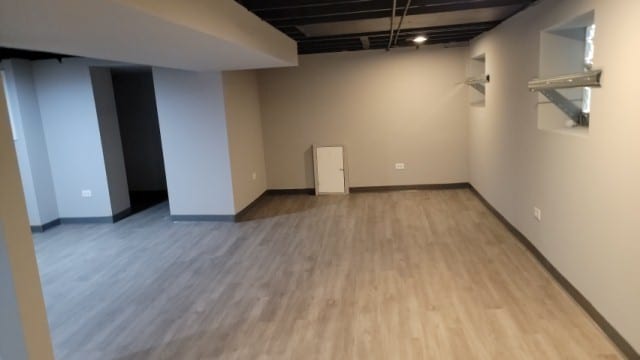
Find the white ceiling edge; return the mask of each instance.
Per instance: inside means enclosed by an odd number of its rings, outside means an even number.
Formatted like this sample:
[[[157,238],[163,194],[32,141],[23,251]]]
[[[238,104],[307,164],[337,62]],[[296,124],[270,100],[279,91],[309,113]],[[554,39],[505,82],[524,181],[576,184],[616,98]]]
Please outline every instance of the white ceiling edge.
[[[22,49],[51,52],[126,63],[200,71],[254,69],[297,65],[297,47],[295,42],[232,0],[0,0],[0,46]]]

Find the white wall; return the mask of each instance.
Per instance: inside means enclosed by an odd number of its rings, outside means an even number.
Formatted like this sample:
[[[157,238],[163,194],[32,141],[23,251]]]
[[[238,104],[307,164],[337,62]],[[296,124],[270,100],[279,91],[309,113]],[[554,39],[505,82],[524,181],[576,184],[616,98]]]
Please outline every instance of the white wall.
[[[222,80],[221,72],[192,72],[153,67],[153,75],[156,97],[171,214],[176,215],[231,215],[235,214],[231,176]]]
[[[266,175],[259,95],[256,71],[223,72],[224,97],[233,186],[234,204],[236,213],[242,210],[266,190]]]
[[[90,70],[93,92],[97,115],[106,172],[112,213],[117,214],[130,208],[130,204],[126,173],[121,139],[110,69],[97,67]]]
[[[93,92],[89,67],[85,64],[71,60],[60,63],[56,59],[33,62],[34,76],[51,167],[60,218],[85,217],[97,217],[112,216],[112,212],[97,115]],[[92,190],[93,197],[88,198],[80,197],[83,189]]]
[[[49,160],[35,87],[30,62],[23,60],[5,60],[2,65],[5,69],[7,92],[7,99],[10,105],[16,138],[14,142],[19,162],[21,177],[28,209],[30,225],[40,225],[45,224],[58,218],[58,213]]]
[[[491,83],[487,86],[486,108],[471,108],[470,131],[470,179],[482,195],[528,237],[553,264],[613,325],[636,349],[640,350],[640,248],[638,221],[640,213],[640,166],[640,124],[637,114],[640,85],[630,73],[637,67],[640,38],[624,35],[637,33],[637,16],[640,12],[640,1],[565,1],[547,0],[516,16],[472,43],[472,55],[487,53],[487,70],[491,75]],[[596,35],[594,68],[604,68],[603,87],[593,91],[591,123],[588,133],[561,133],[537,129],[537,107],[538,95],[527,91],[527,81],[539,75],[539,37],[542,30],[587,12],[595,8]],[[531,216],[534,205],[542,209],[543,220],[539,223]]]
[[[293,66],[297,64],[297,45],[295,41],[254,14],[234,0],[220,0],[214,1],[188,0],[164,2],[153,0],[120,0],[146,15],[152,15],[156,20],[160,19],[168,21],[172,25],[180,25],[197,32],[200,41],[195,41],[195,46],[190,40],[182,44],[174,44],[174,47],[191,46],[192,48],[177,57],[183,62],[193,59],[201,64],[197,67],[191,67],[171,65],[161,65],[166,67],[200,71],[215,70],[234,70],[284,66]],[[143,63],[157,65],[160,60],[166,63],[171,53],[163,59],[154,59]],[[211,43],[203,35],[215,37],[226,42]],[[209,57],[197,56],[203,52],[208,53]],[[152,38],[159,35],[155,32],[146,38]],[[160,38],[160,42],[163,46],[165,39]],[[174,37],[178,31],[172,28]]]
[[[199,0],[166,1],[146,0],[82,1],[44,2],[40,0],[0,1],[0,46],[12,48],[36,50],[123,62],[200,71],[250,69],[277,66],[291,66],[296,64],[297,58],[296,42],[246,9],[234,0],[203,1]]]
[[[301,56],[300,67],[259,71],[259,80],[264,140],[269,188],[310,188],[314,186],[311,144],[344,144],[347,148],[350,186],[404,185],[465,182],[468,178],[467,152],[467,87],[461,84],[465,78],[468,48],[427,48],[422,50],[400,49],[388,53],[383,51],[371,51]],[[398,172],[393,165],[398,162],[405,162],[406,169]]]

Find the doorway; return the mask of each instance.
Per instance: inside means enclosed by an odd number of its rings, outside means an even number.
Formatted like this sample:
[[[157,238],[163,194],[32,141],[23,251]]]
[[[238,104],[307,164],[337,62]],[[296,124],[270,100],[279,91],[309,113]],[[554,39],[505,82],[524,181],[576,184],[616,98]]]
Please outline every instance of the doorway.
[[[152,72],[150,68],[142,67],[112,69],[113,86],[123,151],[132,213],[139,212],[167,200],[167,187],[155,94]]]
[[[348,181],[348,176],[346,162],[346,154],[344,146],[340,145],[330,146],[322,146],[314,145],[313,150],[315,169],[315,188],[316,195],[329,194],[345,194],[349,192]]]

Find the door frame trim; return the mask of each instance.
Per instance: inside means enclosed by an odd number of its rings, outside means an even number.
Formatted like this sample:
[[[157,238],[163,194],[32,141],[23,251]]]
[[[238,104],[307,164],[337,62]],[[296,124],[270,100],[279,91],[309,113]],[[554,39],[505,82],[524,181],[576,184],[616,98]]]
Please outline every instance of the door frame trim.
[[[313,144],[312,147],[314,170],[314,175],[315,195],[336,195],[349,194],[349,176],[348,163],[347,148],[343,144],[321,145],[317,144]],[[343,161],[344,187],[344,193],[328,193],[319,191],[317,149],[321,147],[342,147]]]

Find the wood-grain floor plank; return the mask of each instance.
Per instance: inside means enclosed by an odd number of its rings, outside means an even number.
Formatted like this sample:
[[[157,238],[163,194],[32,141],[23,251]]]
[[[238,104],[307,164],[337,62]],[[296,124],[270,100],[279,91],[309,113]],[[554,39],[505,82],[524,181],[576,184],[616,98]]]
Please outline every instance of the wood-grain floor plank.
[[[240,223],[171,223],[167,204],[161,204],[115,224],[63,225],[35,236],[36,250],[57,359],[487,359],[621,359],[609,340],[509,232],[469,190],[424,190],[317,197],[301,195],[267,196],[248,213],[248,220]]]

